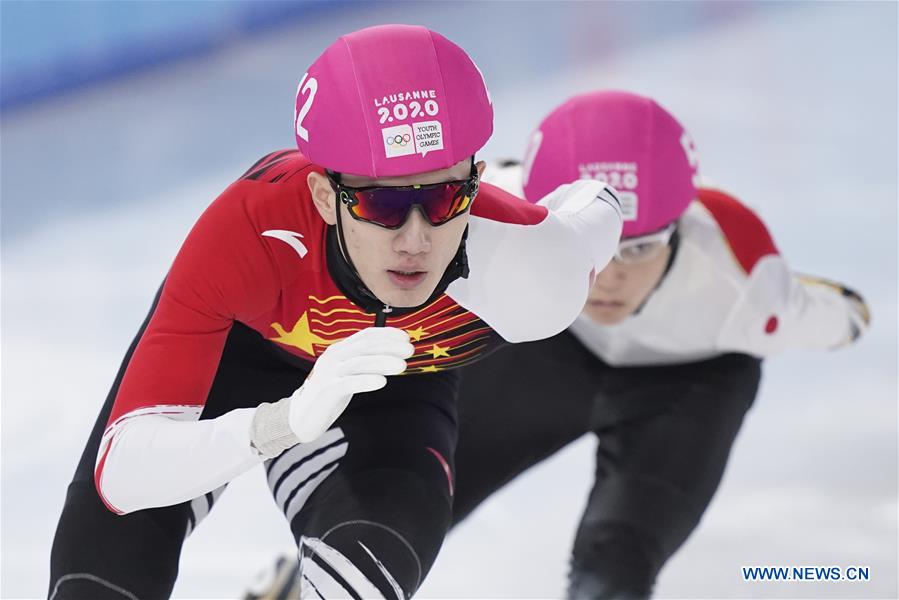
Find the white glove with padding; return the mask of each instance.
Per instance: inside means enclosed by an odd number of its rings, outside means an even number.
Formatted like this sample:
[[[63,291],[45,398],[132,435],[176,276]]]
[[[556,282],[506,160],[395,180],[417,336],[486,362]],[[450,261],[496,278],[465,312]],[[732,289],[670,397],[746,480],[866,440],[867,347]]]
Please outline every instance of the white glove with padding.
[[[612,258],[617,248],[623,226],[621,207],[615,191],[609,185],[597,180],[581,179],[568,184],[561,185],[538,201],[538,205],[544,206],[554,212],[556,216],[565,220],[573,230],[579,234],[577,237],[588,242],[589,247],[588,251],[593,261],[596,272],[602,270]],[[610,217],[610,208],[615,217]]]
[[[252,444],[259,454],[266,457],[274,456],[295,444],[313,441],[327,431],[348,405],[354,394],[378,390],[386,385],[388,375],[398,375],[406,370],[406,360],[415,352],[407,333],[400,329],[389,327],[371,327],[362,330],[328,347],[317,360],[312,371],[301,386],[291,396],[273,404],[262,404],[257,409],[250,434]]]

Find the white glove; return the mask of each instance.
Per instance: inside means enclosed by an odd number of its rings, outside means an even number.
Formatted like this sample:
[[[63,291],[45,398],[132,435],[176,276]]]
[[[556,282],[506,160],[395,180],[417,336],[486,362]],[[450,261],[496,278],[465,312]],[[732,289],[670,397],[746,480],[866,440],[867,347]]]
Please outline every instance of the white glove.
[[[799,276],[799,282],[812,285],[805,288],[810,291],[821,290],[829,305],[840,305],[839,301],[834,300],[832,294],[836,293],[846,304],[849,323],[849,329],[848,336],[843,337],[841,342],[832,347],[840,347],[854,342],[869,329],[871,318],[870,310],[863,297],[857,292],[841,283],[820,277],[803,274]]]
[[[871,318],[869,309],[863,298],[856,292],[846,287],[842,287],[842,292],[849,305],[850,329],[850,341],[853,342],[866,332],[870,325]]]
[[[399,374],[406,370],[405,359],[413,355],[414,349],[406,332],[400,329],[389,327],[372,327],[362,330],[328,347],[317,360],[313,370],[299,389],[291,396],[288,419],[290,427],[301,443],[310,442],[324,433],[342,413],[354,394],[382,389],[387,383],[386,376]]]
[[[619,242],[623,226],[621,208],[615,191],[607,183],[590,179],[581,179],[569,184],[563,184],[540,200],[538,204],[550,209],[557,217],[567,222],[580,238],[586,242],[597,273],[605,267],[614,255]]]
[[[570,183],[561,185],[538,201],[537,203],[555,212],[576,213],[593,204],[598,200],[608,203],[621,215],[620,203],[617,198],[617,193],[606,183],[598,180],[590,179],[580,179]]]

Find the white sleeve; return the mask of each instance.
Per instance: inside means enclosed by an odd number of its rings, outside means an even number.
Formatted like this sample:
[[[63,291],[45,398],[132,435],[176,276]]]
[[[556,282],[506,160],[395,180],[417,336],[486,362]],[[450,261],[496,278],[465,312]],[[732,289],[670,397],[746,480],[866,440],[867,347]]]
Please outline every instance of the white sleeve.
[[[759,356],[768,356],[789,349],[830,349],[847,344],[858,336],[861,313],[841,286],[819,279],[801,278],[792,273],[779,255],[771,255],[760,260],[752,271],[743,294],[728,316],[719,339],[721,350],[746,352]],[[867,309],[859,297],[860,308],[866,313]]]
[[[95,472],[97,489],[105,504],[119,515],[144,509],[173,505],[196,498],[221,486],[265,459],[251,449],[249,432],[255,409],[247,408],[233,410],[217,418],[208,420],[184,420],[199,417],[199,409],[195,414],[183,413],[177,419],[157,414],[128,414],[107,430],[102,439]]]
[[[569,326],[582,310],[595,274],[605,267],[616,251],[622,228],[620,208],[613,192],[602,182],[583,180],[561,187],[539,203],[549,209],[545,218],[539,223],[530,225],[512,224],[475,216],[470,217],[467,250],[471,276],[453,282],[446,291],[458,304],[476,314],[506,340],[513,343],[541,339],[557,334]]]

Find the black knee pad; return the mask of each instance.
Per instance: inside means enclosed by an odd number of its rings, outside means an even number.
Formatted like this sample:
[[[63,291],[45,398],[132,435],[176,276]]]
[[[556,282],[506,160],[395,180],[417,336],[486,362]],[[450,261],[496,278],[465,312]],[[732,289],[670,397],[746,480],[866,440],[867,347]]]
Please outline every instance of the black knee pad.
[[[450,522],[451,508],[446,489],[447,483],[442,470],[438,473],[443,479],[422,477],[417,471],[389,468],[349,474],[345,477],[330,478],[316,491],[293,524],[295,535],[318,539],[344,556],[374,584],[385,598],[395,598],[397,594],[391,579],[401,588],[404,597],[409,598],[418,588],[435,560]]]
[[[317,568],[344,587],[350,595],[356,594],[366,599],[373,594],[368,590],[377,589],[378,597],[394,600],[406,600],[417,590],[424,576],[424,570],[417,551],[405,536],[388,526],[371,521],[355,520],[335,525],[321,540],[303,539],[301,545],[304,575],[310,576],[308,561],[312,560]],[[316,581],[315,577],[310,577],[311,583]]]
[[[576,538],[573,551],[568,597],[574,599],[595,598],[614,599],[649,598],[656,578],[661,565],[661,548],[651,537],[631,525],[606,522],[598,522],[581,527]]]

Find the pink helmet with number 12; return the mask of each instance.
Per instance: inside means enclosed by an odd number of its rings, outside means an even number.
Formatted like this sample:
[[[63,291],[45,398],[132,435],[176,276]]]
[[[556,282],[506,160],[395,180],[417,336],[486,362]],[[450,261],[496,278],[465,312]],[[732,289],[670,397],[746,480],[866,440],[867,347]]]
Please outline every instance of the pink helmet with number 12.
[[[301,152],[313,162],[334,171],[375,178],[408,175],[449,167],[472,155],[484,145],[493,131],[493,112],[490,97],[480,70],[463,50],[439,34],[423,27],[404,25],[382,25],[364,29],[342,36],[318,57],[303,76],[298,87],[294,123],[297,144]]]
[[[562,184],[583,178],[594,178],[606,181],[618,192],[624,220],[623,237],[638,236],[658,230],[677,220],[695,197],[698,184],[698,155],[691,137],[676,119],[652,99],[632,93],[617,91],[600,91],[574,96],[545,118],[533,135],[524,160],[524,192],[528,201],[535,202]]]

